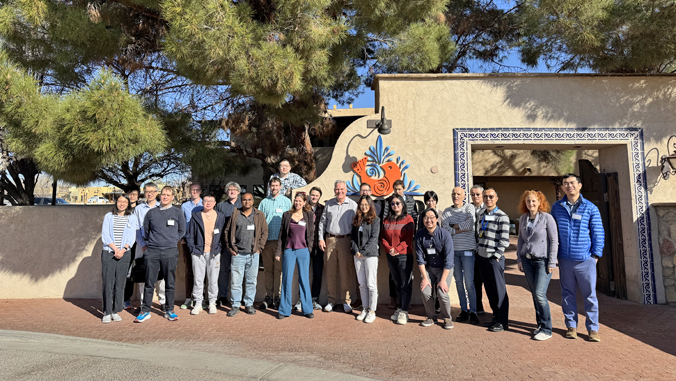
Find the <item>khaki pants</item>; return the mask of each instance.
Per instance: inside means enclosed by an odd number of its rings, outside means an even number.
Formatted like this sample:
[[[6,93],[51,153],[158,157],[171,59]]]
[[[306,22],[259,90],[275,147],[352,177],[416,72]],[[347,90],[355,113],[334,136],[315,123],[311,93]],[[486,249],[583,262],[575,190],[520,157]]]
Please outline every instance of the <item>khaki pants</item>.
[[[351,304],[351,295],[355,295],[356,275],[353,256],[351,252],[351,239],[348,237],[341,238],[327,237],[326,241],[327,245],[324,255],[327,286],[327,294],[328,302],[334,305],[338,303]]]
[[[268,240],[261,254],[264,268],[265,282],[266,296],[277,298],[280,298],[282,274],[282,261],[276,261],[275,256],[278,240]]]

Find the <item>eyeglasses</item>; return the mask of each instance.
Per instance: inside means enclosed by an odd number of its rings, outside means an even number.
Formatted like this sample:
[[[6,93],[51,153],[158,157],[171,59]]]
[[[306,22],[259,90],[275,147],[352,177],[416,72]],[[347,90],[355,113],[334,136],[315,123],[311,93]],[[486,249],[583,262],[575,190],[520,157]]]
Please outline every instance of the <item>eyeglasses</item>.
[[[437,217],[431,217],[425,216],[424,219],[425,220],[427,221],[437,219]]]
[[[494,195],[483,195],[483,198],[488,199],[493,199],[497,197]]]
[[[400,202],[394,202],[390,204],[393,206],[399,206],[403,204]]]

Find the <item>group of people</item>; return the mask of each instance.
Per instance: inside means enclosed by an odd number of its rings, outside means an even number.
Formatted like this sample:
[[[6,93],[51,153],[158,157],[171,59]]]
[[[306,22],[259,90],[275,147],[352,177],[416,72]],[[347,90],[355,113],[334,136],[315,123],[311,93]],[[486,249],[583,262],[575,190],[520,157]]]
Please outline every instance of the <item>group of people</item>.
[[[213,194],[203,195],[199,183],[190,185],[190,198],[179,209],[172,206],[174,190],[167,186],[161,190],[159,205],[156,200],[157,186],[150,182],[143,187],[148,203],[135,205],[139,194],[119,197],[112,212],[105,216],[102,234],[103,322],[119,321],[121,309],[131,308],[130,298],[134,288],[127,279],[132,261],[145,265],[145,281],[141,286],[141,310],[134,322],[148,321],[153,294],[157,287],[165,318],[173,321],[178,318],[173,309],[176,266],[180,256],[186,265],[186,300],[180,308],[190,308],[193,316],[208,308],[208,314],[218,313],[217,304],[231,304],[227,316],[234,317],[243,309],[246,314],[256,314],[254,305],[261,255],[264,269],[265,296],[258,308],[276,310],[278,320],[291,316],[293,308],[309,319],[318,310],[329,312],[340,309],[349,314],[361,304],[356,320],[368,323],[375,322],[378,303],[378,267],[381,250],[386,255],[390,276],[390,294],[396,309],[390,320],[407,325],[413,285],[413,268],[416,263],[420,272],[420,288],[426,316],[421,326],[428,327],[438,323],[445,329],[453,328],[449,292],[453,272],[461,310],[455,321],[481,324],[478,315],[483,314],[482,291],[485,287],[493,318],[485,324],[490,332],[501,332],[509,328],[509,300],[504,276],[505,264],[504,252],[509,245],[510,218],[498,206],[498,192],[494,189],[475,186],[470,190],[470,202],[465,202],[465,189],[456,186],[451,192],[452,206],[443,211],[437,210],[438,195],[432,190],[424,194],[425,209],[419,212],[412,197],[404,194],[404,184],[400,179],[394,183],[394,193],[385,200],[375,200],[367,183],[362,185],[357,203],[348,197],[345,181],[337,180],[334,185],[334,197],[321,204],[322,190],[314,186],[308,193],[296,192],[290,200],[291,190],[306,184],[301,177],[290,172],[291,165],[285,160],[280,165],[280,172],[270,178],[267,197],[255,208],[252,193],[241,194],[241,188],[235,181],[225,185],[227,199],[217,204]],[[560,268],[562,303],[568,338],[577,338],[577,311],[576,294],[578,287],[585,301],[586,327],[591,341],[599,341],[598,304],[595,293],[596,262],[603,252],[604,234],[598,208],[580,195],[581,181],[575,174],[563,176],[563,198],[550,206],[544,194],[537,190],[525,191],[519,201],[518,268],[524,273],[533,297],[537,327],[533,333],[534,340],[546,340],[552,337],[552,321],[546,293],[554,270]],[[297,268],[300,301],[292,307],[294,272]],[[325,277],[328,303],[321,307],[318,299]]]

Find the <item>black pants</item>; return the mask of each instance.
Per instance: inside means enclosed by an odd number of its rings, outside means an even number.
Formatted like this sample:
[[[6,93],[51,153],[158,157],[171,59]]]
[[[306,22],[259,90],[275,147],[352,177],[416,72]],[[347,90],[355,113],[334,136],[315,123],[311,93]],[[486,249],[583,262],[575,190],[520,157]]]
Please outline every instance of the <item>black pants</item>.
[[[509,299],[506,290],[506,285],[504,276],[505,260],[503,255],[498,260],[494,257],[488,258],[477,256],[476,258],[480,263],[480,268],[486,291],[493,314],[493,321],[504,325],[508,324],[509,304]]]
[[[131,297],[133,296],[134,290],[134,284],[131,280],[130,278],[126,278],[126,281],[124,291],[124,301],[130,301]],[[133,243],[135,244],[131,247],[129,251],[130,251],[131,257],[133,257],[136,252],[136,243]],[[134,259],[135,258],[131,258],[129,262],[129,267],[127,271],[129,272],[134,261]]]
[[[391,298],[397,298],[397,288],[393,278],[392,274],[391,272],[388,276],[389,284],[389,294]]]
[[[154,291],[154,286],[161,274],[165,281],[165,285],[166,305],[167,311],[173,311],[175,298],[175,275],[178,258],[178,247],[167,249],[147,249],[144,255],[146,267],[146,280],[144,290],[144,298],[142,308],[142,312],[149,312],[151,308]]]
[[[232,255],[227,248],[223,248],[221,256],[221,260],[219,272],[218,287],[218,297],[224,305],[229,299],[228,294],[230,290],[231,274],[231,269]]]
[[[312,298],[319,298],[321,291],[322,285],[322,281],[324,262],[324,252],[317,248],[311,253],[312,271],[312,277],[311,294]]]
[[[128,249],[120,259],[113,258],[115,254],[104,249],[101,256],[102,268],[102,290],[103,314],[108,315],[119,312],[123,310],[123,299],[126,276],[131,258],[131,253]]]
[[[395,284],[396,296],[399,307],[404,311],[408,311],[410,306],[412,291],[412,270],[414,262],[413,256],[412,254],[392,256],[386,253],[389,269]]]
[[[483,294],[483,281],[479,264],[480,263],[478,259],[479,257],[475,251],[474,274],[474,283],[476,295],[476,312],[485,310],[482,302]]]

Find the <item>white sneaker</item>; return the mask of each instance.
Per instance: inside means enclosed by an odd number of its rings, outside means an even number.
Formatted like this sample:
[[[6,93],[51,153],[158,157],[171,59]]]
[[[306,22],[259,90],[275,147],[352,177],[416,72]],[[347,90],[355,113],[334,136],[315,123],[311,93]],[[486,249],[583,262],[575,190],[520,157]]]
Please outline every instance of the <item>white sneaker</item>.
[[[401,311],[398,317],[396,322],[400,325],[404,325],[407,323],[408,319],[408,315],[407,311]]]
[[[352,308],[349,304],[345,303],[343,304],[344,312],[346,313],[350,313],[354,310]]]
[[[399,317],[400,312],[401,314],[401,309],[399,308],[397,309],[396,309],[394,313],[391,317],[390,319],[393,321],[397,321]]]
[[[193,306],[194,301],[190,298],[187,298],[184,303],[180,306],[180,309],[187,309]]]
[[[217,312],[217,308],[215,303],[210,303],[208,307],[208,313],[211,314],[216,314]]]
[[[192,309],[190,313],[192,315],[198,315],[202,310],[202,304],[200,303],[201,304],[196,304]]]
[[[298,301],[295,306],[294,308],[295,308],[297,312],[302,312],[302,306],[301,301]]]
[[[321,305],[317,302],[317,299],[313,299],[313,310],[320,310],[322,309]]]
[[[327,312],[331,312],[333,310],[333,306],[332,303],[328,303],[324,308],[324,311]]]
[[[361,313],[356,317],[356,320],[361,321],[363,321],[365,318],[368,312],[368,310],[367,309],[363,309]]]
[[[113,313],[112,315],[112,319],[114,322],[118,322],[122,321],[122,319],[117,313]]]
[[[102,323],[106,324],[111,322],[111,315],[104,315],[102,319]]]
[[[369,312],[366,317],[363,321],[365,322],[363,323],[371,323],[375,321],[376,317],[376,315],[374,311],[369,311]]]
[[[535,340],[540,341],[544,341],[549,339],[553,336],[550,334],[548,334],[544,332],[540,331],[534,337]]]

